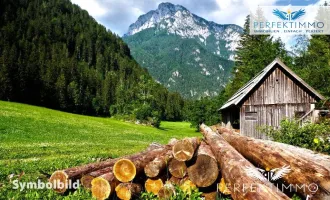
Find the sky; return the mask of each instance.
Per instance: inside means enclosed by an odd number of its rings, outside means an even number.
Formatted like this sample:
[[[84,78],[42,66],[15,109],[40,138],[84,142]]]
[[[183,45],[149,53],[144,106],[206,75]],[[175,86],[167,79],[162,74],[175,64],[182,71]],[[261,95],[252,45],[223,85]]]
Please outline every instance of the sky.
[[[91,16],[93,16],[98,22],[117,34],[121,36],[127,32],[129,25],[135,22],[139,16],[157,8],[158,5],[163,2],[168,2],[184,6],[193,13],[207,20],[215,22],[219,24],[235,24],[243,26],[246,16],[259,5],[262,6],[284,6],[288,5],[297,6],[304,6],[318,4],[323,0],[71,0],[74,4],[78,4],[83,9],[87,10]],[[290,38],[282,38],[283,42],[288,43],[292,42]]]

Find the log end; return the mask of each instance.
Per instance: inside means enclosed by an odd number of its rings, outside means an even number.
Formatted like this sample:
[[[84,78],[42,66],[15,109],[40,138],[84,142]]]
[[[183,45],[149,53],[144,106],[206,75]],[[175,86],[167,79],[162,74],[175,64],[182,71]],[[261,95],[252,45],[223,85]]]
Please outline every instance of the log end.
[[[185,139],[186,140],[181,140],[175,143],[175,144],[172,149],[174,158],[178,160],[179,161],[187,161],[191,159],[193,157],[195,149],[190,141]]]
[[[121,182],[128,182],[134,179],[136,175],[136,168],[133,162],[127,159],[122,159],[118,161],[117,161],[114,166],[113,168],[113,172],[116,178]]]
[[[55,171],[51,176],[49,180],[50,183],[52,183],[53,190],[58,193],[64,193],[67,189],[67,185],[69,180],[68,176],[65,171]]]
[[[124,200],[128,200],[132,198],[132,194],[131,192],[125,184],[119,184],[115,189],[117,197],[120,199]]]
[[[108,181],[101,177],[96,177],[98,178],[94,178],[91,182],[91,186],[92,196],[98,200],[103,200],[109,197],[111,192],[111,187]]]
[[[153,193],[154,195],[158,195],[158,194],[160,190],[163,186],[163,183],[161,179],[151,180],[153,179],[147,179],[147,181],[145,183],[145,188],[148,193]]]
[[[156,167],[153,163],[153,162],[149,163],[144,169],[144,171],[147,177],[153,178],[159,175],[160,171],[158,170],[160,169]]]
[[[92,181],[95,177],[94,177],[90,175],[85,175],[80,179],[82,186],[86,189],[91,189],[92,187],[91,183]]]
[[[182,178],[186,175],[187,171],[187,167],[185,162],[183,161],[179,161],[175,159],[172,159],[169,164],[169,172],[174,176],[178,178]]]
[[[199,155],[196,160],[195,164],[188,168],[188,175],[191,181],[199,187],[207,187],[211,185],[217,180],[219,172],[217,161],[213,158],[207,155]]]

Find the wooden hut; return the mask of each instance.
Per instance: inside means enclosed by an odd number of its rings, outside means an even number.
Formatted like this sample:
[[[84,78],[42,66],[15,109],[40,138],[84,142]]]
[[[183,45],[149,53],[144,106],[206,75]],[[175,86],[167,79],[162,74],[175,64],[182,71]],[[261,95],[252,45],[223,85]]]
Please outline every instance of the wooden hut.
[[[323,96],[316,91],[285,65],[282,61],[277,58],[260,72],[251,80],[241,88],[220,108],[222,116],[223,122],[227,124],[229,123],[235,128],[240,129],[241,134],[257,138],[267,139],[267,137],[259,132],[256,128],[264,125],[269,125],[278,128],[281,120],[287,118],[296,118],[302,122],[308,120],[313,121],[316,115],[315,112],[315,103],[324,98]]]

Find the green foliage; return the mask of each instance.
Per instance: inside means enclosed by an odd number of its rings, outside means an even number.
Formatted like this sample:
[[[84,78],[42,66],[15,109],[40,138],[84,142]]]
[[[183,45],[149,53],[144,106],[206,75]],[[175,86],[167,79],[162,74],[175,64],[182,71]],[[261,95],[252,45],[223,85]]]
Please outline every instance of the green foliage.
[[[296,194],[294,194],[291,199],[294,200],[302,200],[302,198]]]
[[[272,36],[266,35],[249,35],[250,16],[247,16],[244,27],[244,32],[241,37],[240,44],[237,50],[237,57],[235,62],[235,66],[233,72],[233,77],[231,81],[226,85],[224,97],[228,99],[240,88],[255,76],[263,69],[269,64],[277,57],[282,58],[280,59],[290,67],[292,62],[285,49],[283,44],[280,39],[274,40]]]
[[[272,127],[266,126],[260,128],[261,132],[268,135],[276,141],[292,145],[310,149],[315,151],[324,152],[330,154],[330,119],[326,119],[321,122],[316,124],[312,123],[307,123],[302,126],[300,126],[298,122],[294,120],[282,120],[280,124],[280,128],[276,130]]]
[[[194,129],[190,128],[190,124],[186,122],[170,122],[162,121],[160,129],[119,121],[111,118],[93,117],[62,112],[40,107],[8,102],[0,101],[0,199],[36,199],[38,196],[44,199],[91,199],[90,192],[82,189],[75,191],[71,191],[63,196],[58,194],[51,190],[25,190],[22,192],[13,189],[8,177],[11,173],[15,175],[12,180],[17,179],[19,174],[24,173],[20,180],[30,182],[41,180],[47,182],[47,176],[44,174],[51,174],[56,170],[80,165],[98,161],[111,157],[115,157],[132,154],[144,150],[151,142],[158,142],[162,144],[167,144],[169,140],[173,137],[180,139],[186,137],[195,137],[200,135]]]
[[[202,200],[202,192],[199,192],[198,188],[193,189],[191,192],[186,192],[182,190],[179,186],[175,186],[175,194],[169,199],[172,200]],[[158,198],[157,196],[151,193],[146,192],[142,192],[140,198],[142,200],[157,200]]]
[[[17,1],[3,0],[0,7],[0,30],[0,84],[2,88],[0,92],[0,99],[27,103],[81,114],[106,116],[113,115],[130,115],[138,106],[148,104],[152,110],[158,112],[161,119],[178,120],[183,116],[166,116],[167,101],[173,104],[177,112],[183,108],[183,103],[177,105],[173,103],[184,101],[180,96],[175,96],[181,100],[172,101],[172,95],[162,86],[154,81],[145,69],[141,68],[131,55],[128,47],[122,39],[97,23],[87,12],[74,5],[68,0],[45,1],[33,0],[27,1],[23,0]],[[149,118],[155,118],[151,114]]]
[[[201,98],[200,100],[190,101],[187,102],[184,110],[186,119],[191,122],[191,126],[199,130],[199,126],[202,122],[208,125],[214,125],[220,122],[221,119],[220,116],[219,108],[225,103],[225,99],[223,96],[223,92],[222,92],[216,97],[211,98],[207,97]]]

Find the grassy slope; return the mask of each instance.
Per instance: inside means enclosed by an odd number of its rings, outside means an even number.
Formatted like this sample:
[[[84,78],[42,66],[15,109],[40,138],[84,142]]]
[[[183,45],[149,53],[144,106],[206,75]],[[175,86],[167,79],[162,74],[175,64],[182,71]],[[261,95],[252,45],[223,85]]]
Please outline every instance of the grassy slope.
[[[35,181],[40,178],[46,181],[46,178],[40,172],[52,173],[55,169],[60,169],[91,162],[98,158],[115,157],[128,154],[142,150],[154,141],[166,144],[170,138],[182,138],[188,136],[200,136],[193,129],[189,128],[189,123],[181,122],[162,122],[160,129],[127,123],[107,118],[100,118],[71,114],[38,107],[15,103],[4,102],[0,101],[0,199],[4,198],[13,197],[16,199],[25,198],[31,199],[36,197],[66,199],[88,198],[90,193],[80,190],[67,196],[60,196],[48,190],[27,190],[20,192],[16,190],[12,190],[7,177],[10,174],[19,174],[24,170],[25,174],[20,181]]]

